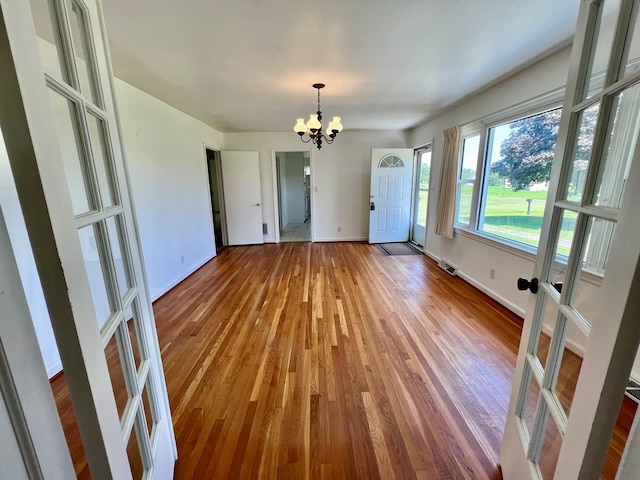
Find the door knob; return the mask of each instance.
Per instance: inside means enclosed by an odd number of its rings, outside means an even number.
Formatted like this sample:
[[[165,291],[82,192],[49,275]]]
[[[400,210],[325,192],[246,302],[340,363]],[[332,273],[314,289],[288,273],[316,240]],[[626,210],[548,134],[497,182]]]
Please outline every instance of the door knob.
[[[517,283],[517,289],[523,291],[529,289],[532,293],[536,294],[538,290],[538,286],[539,282],[538,278],[533,278],[529,280],[522,278],[518,278]]]

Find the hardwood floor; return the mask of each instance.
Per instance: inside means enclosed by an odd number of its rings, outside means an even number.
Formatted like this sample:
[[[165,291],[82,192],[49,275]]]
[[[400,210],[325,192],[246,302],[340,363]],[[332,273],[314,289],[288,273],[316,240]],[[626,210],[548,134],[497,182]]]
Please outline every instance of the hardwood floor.
[[[154,304],[179,453],[175,479],[275,478],[280,479],[439,479],[444,478],[501,479],[498,458],[522,320],[457,277],[451,277],[424,256],[386,256],[375,247],[360,243],[319,244],[286,243],[245,247],[230,247]],[[63,418],[80,478],[86,474],[71,423]],[[609,462],[617,462],[633,417],[631,413],[623,426]],[[70,410],[64,386],[58,378],[52,383],[61,411]],[[580,359],[575,355],[567,360],[574,363],[573,373],[579,369]]]

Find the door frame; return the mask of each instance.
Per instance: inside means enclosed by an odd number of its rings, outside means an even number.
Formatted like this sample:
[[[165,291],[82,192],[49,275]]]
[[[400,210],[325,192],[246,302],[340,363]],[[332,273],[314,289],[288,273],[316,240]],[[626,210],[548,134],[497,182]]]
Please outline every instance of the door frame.
[[[273,191],[273,211],[274,239],[275,243],[280,243],[280,209],[279,205],[278,172],[276,154],[282,152],[282,153],[295,152],[309,152],[310,156],[310,205],[311,219],[310,224],[311,242],[315,242],[314,227],[315,222],[314,197],[315,190],[314,179],[314,160],[315,156],[312,148],[279,148],[271,147],[271,154],[272,187]]]
[[[216,179],[218,190],[218,199],[221,219],[222,237],[222,246],[228,246],[228,241],[226,217],[224,194],[224,189],[222,179],[221,156],[221,150],[218,148],[211,147],[204,143],[203,146],[205,162],[205,166],[207,171],[207,193],[209,198],[210,210],[210,215],[213,234],[215,255],[218,255],[218,247],[215,241],[215,224],[213,208],[214,207],[213,200],[211,196],[211,180],[209,170],[209,160],[207,155],[207,151],[215,152],[213,161],[216,169]]]
[[[409,234],[409,242],[416,243],[413,239],[415,221],[414,220],[417,212],[418,204],[416,198],[419,188],[419,152],[423,151],[430,150],[433,159],[434,138],[432,140],[414,148],[414,167],[413,178],[411,213],[411,218]],[[427,203],[427,215],[425,225],[425,234],[424,243],[422,246],[423,251],[426,246],[426,238],[429,216],[429,206],[430,202]],[[431,185],[432,177],[430,174],[429,178],[428,193],[430,197],[432,189]]]

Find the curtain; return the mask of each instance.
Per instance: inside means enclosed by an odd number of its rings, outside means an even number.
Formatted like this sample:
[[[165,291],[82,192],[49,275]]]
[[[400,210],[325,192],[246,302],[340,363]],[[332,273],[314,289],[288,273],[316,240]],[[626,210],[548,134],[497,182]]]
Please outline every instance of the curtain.
[[[449,238],[453,238],[457,180],[457,169],[461,134],[461,130],[459,126],[455,126],[444,130],[444,138],[442,164],[439,186],[436,213],[436,225],[435,234]]]

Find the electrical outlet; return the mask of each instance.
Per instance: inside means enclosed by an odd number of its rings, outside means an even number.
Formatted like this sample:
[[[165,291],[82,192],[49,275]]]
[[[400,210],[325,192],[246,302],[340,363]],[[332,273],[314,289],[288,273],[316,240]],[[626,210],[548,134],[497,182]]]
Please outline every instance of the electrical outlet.
[[[492,268],[490,269],[489,278],[491,279],[495,279],[495,274],[496,272],[494,268]]]
[[[337,228],[337,232],[341,232],[342,231],[341,226],[338,226]]]

